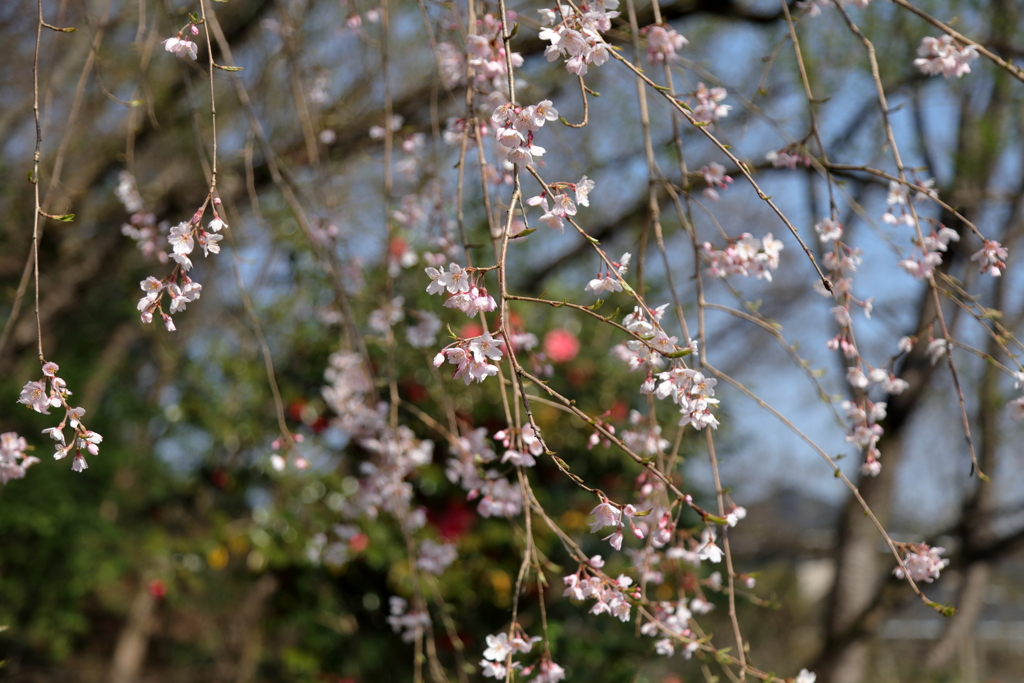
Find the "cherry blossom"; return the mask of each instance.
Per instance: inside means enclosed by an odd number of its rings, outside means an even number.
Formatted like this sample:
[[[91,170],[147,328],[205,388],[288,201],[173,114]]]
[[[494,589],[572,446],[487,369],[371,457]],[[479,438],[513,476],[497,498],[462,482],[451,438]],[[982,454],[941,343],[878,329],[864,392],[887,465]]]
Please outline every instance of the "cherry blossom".
[[[1008,256],[1008,250],[997,241],[993,240],[985,240],[983,248],[971,256],[971,261],[978,261],[981,273],[988,272],[992,277],[997,277],[1001,276],[1002,272],[1007,267],[1004,261]]]
[[[477,22],[476,32],[467,36],[466,41],[468,65],[472,67],[475,86],[485,92],[502,91],[506,88],[507,64],[500,17],[492,13],[488,13]],[[465,77],[465,68],[460,68],[461,54],[457,60],[454,54],[448,55],[442,51],[442,67],[448,81],[461,80]],[[523,65],[524,61],[520,53],[514,52],[509,56],[514,69]],[[515,19],[514,13],[508,12],[508,21],[510,25]]]
[[[809,155],[794,146],[791,146],[781,150],[773,150],[766,153],[766,160],[770,161],[775,168],[784,168],[795,169],[797,164],[801,163],[809,167],[812,160]]]
[[[446,568],[452,564],[457,557],[457,551],[454,544],[448,543],[440,544],[428,539],[420,543],[419,555],[415,563],[418,569],[437,575],[442,574]]]
[[[715,533],[709,529],[705,529],[702,533],[702,541],[697,550],[698,559],[717,563],[721,562],[724,554],[721,548],[715,544]],[[694,611],[700,611],[695,608]]]
[[[431,623],[428,614],[414,610],[406,612],[407,604],[405,600],[397,596],[393,596],[389,599],[390,615],[386,618],[395,633],[401,632],[401,637],[404,642],[413,642],[419,633]]]
[[[593,509],[590,514],[595,516],[595,520],[589,523],[591,534],[600,529],[610,526],[619,525],[620,511],[608,502],[602,502]]]
[[[415,325],[411,325],[406,328],[407,342],[414,348],[426,348],[432,346],[436,343],[436,337],[442,328],[442,324],[439,318],[435,314],[424,311],[417,311],[414,313],[421,321]]]
[[[172,38],[163,41],[166,51],[181,57],[189,57],[195,61],[197,58],[197,45],[186,39],[182,39],[180,36]]]
[[[815,231],[817,232],[822,243],[828,243],[840,240],[843,234],[843,230],[842,225],[839,221],[832,218],[825,218],[818,222],[814,227]]]
[[[586,75],[589,66],[600,66],[609,59],[609,48],[600,35],[611,28],[611,19],[618,17],[620,12],[612,11],[619,5],[619,0],[589,0],[578,4],[579,12],[568,6],[562,6],[559,13],[549,10],[541,10],[541,16],[545,26],[541,28],[538,37],[542,40],[550,43],[544,52],[549,63],[561,57],[566,59],[566,70],[570,73],[581,77]],[[560,17],[564,17],[558,24],[553,23]]]
[[[595,187],[595,182],[591,180],[584,174],[579,181],[571,186],[575,193],[577,203],[582,206],[589,206],[589,194]]]
[[[717,383],[716,379],[706,377],[698,371],[684,367],[677,366],[671,370],[657,374],[659,381],[653,395],[659,399],[671,398],[678,406],[681,414],[680,425],[688,424],[700,431],[705,427],[717,428],[719,423],[710,410],[720,402],[714,396],[714,388]]]
[[[379,140],[384,138],[386,134],[385,127],[378,125],[370,127],[368,134],[371,139]],[[388,127],[392,132],[400,130],[404,122],[404,118],[400,115],[392,115],[388,123]]]
[[[785,246],[770,233],[760,240],[747,233],[743,233],[737,240],[731,240],[724,250],[715,250],[709,242],[704,242],[703,249],[709,260],[709,273],[714,277],[724,278],[733,275],[753,275],[759,279],[772,280],[771,271],[778,269],[780,253]]]
[[[486,660],[482,660],[480,664],[483,676],[486,678],[492,677],[496,679],[505,679],[507,675],[507,671],[505,666],[497,662],[493,662]]]
[[[514,651],[508,640],[508,635],[504,632],[497,635],[490,635],[486,636],[486,641],[488,648],[484,651],[483,655],[486,660],[497,661],[505,661]]]
[[[73,449],[75,454],[72,465],[73,471],[80,472],[88,468],[82,450],[92,455],[99,455],[99,444],[104,440],[100,434],[88,429],[82,421],[85,411],[82,407],[70,407],[67,399],[72,395],[64,380],[56,375],[60,368],[56,363],[43,361],[42,365],[43,379],[26,383],[21,392],[18,402],[27,405],[37,412],[49,415],[49,408],[65,408],[65,415],[57,426],[44,429],[42,433],[47,434],[56,443],[54,457],[59,460],[67,456]],[[69,425],[73,431],[70,441],[66,439],[64,431]],[[12,448],[21,442],[7,444]],[[0,458],[0,467],[4,461]]]
[[[800,671],[794,682],[795,683],[815,683],[816,679],[816,674],[811,672],[805,668],[800,670]],[[862,0],[866,5],[868,0]]]
[[[718,104],[728,96],[727,89],[720,87],[713,87],[709,89],[700,81],[695,94],[698,104],[693,109],[693,117],[699,122],[712,123],[727,116],[733,106]]]
[[[496,127],[495,137],[501,146],[509,149],[505,157],[508,161],[521,167],[532,165],[535,157],[541,157],[546,151],[533,143],[534,134],[547,122],[558,120],[558,113],[549,99],[534,105],[520,107],[508,102],[496,108],[491,117],[491,121]]]
[[[942,75],[947,78],[954,76],[959,78],[970,71],[970,62],[978,58],[977,48],[974,44],[961,47],[950,35],[944,35],[938,38],[930,37],[923,38],[917,52],[920,57],[914,60],[914,64],[926,75]]]
[[[923,243],[915,251],[911,258],[900,261],[898,265],[916,278],[923,279],[928,278],[936,266],[941,265],[943,258],[942,253],[948,250],[949,241],[960,241],[960,236],[956,231],[940,225],[938,230],[933,230],[929,235],[924,237]]]
[[[584,290],[598,297],[603,293],[612,293],[622,291],[622,287],[620,282],[617,278],[608,276],[603,271],[598,277],[589,281]]]
[[[646,36],[648,42],[647,51],[647,59],[652,64],[676,61],[678,51],[688,44],[688,40],[667,24],[656,24],[641,29],[641,34]]]
[[[715,202],[721,197],[716,188],[724,190],[733,182],[732,178],[725,174],[725,167],[715,162],[711,162],[710,164],[701,168],[700,172],[708,186],[703,191],[703,195]]]
[[[1007,404],[1010,409],[1010,418],[1014,421],[1019,421],[1024,418],[1024,395],[1011,401]]]
[[[903,567],[897,567],[892,571],[896,577],[901,579],[907,574],[916,582],[923,581],[929,583],[939,578],[940,572],[949,564],[950,560],[939,557],[945,552],[945,548],[935,547],[929,547],[924,544],[907,544],[904,559],[904,566],[906,570],[906,574]]]
[[[629,621],[631,607],[626,592],[632,583],[628,577],[621,575],[614,581],[606,581],[599,577],[587,577],[585,567],[575,574],[567,576],[563,579],[566,588],[563,594],[575,600],[595,599],[594,603],[588,613],[595,615],[606,613],[619,619],[624,622]]]
[[[10,480],[24,478],[29,467],[39,462],[38,458],[25,454],[29,447],[26,439],[15,432],[0,433],[0,483],[6,484]]]
[[[883,402],[873,403],[866,399],[858,402],[845,401],[841,404],[850,422],[850,426],[845,436],[846,441],[864,449],[865,461],[861,471],[868,476],[877,476],[881,470],[881,465],[877,460],[882,456],[876,446],[883,433],[883,429],[879,424],[886,416],[887,404]]]
[[[913,227],[915,223],[912,213],[908,210],[911,202],[909,193],[910,189],[906,184],[896,181],[890,181],[887,199],[888,209],[882,217],[884,222],[895,225],[902,224]],[[937,193],[934,189],[934,179],[929,179],[918,182],[918,186],[922,187],[925,191],[918,191],[913,199],[915,203],[927,198],[937,198]]]

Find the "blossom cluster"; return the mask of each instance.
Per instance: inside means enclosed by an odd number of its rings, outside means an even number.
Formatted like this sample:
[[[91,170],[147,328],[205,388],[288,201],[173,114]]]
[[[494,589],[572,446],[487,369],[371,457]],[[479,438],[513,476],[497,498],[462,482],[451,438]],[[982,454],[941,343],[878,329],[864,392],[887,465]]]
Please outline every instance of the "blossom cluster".
[[[483,517],[503,516],[508,517],[518,516],[522,510],[522,492],[518,482],[512,483],[496,469],[483,470],[482,466],[497,461],[497,455],[490,446],[485,428],[479,428],[459,437],[446,464],[445,474],[449,481],[459,484],[467,493],[467,500],[478,500],[477,513]],[[515,452],[523,460],[533,447],[529,445]],[[523,439],[539,440],[531,429],[527,436],[525,426]],[[501,440],[507,439],[507,429],[494,435]]]
[[[59,460],[65,458],[73,449],[75,453],[72,465],[73,471],[80,472],[88,468],[83,451],[97,456],[103,437],[98,433],[88,429],[81,420],[86,411],[80,407],[71,408],[67,400],[72,394],[64,380],[56,375],[59,368],[57,364],[52,362],[44,362],[42,366],[43,379],[26,383],[21,392],[18,402],[24,404],[39,413],[49,415],[49,408],[63,408],[66,412],[57,427],[45,428],[42,433],[49,435],[57,444],[53,459]],[[69,427],[73,430],[70,441],[66,437],[64,430]]]
[[[425,271],[431,281],[426,290],[428,294],[440,294],[447,290],[449,294],[454,295],[467,294],[472,289],[471,278],[471,271],[464,269],[455,262],[449,264],[449,269],[446,273],[443,265],[436,267],[428,266]]]
[[[812,157],[800,146],[794,144],[780,150],[772,150],[766,153],[766,160],[772,163],[773,168],[788,168],[795,171],[797,164],[802,164],[806,167],[810,166],[812,162]]]
[[[399,596],[390,596],[389,601],[389,614],[387,621],[395,633],[401,633],[402,642],[412,642],[416,639],[417,635],[430,625],[429,615],[425,611],[413,610],[408,610],[408,602]]]
[[[688,424],[698,430],[708,427],[717,429],[719,422],[710,410],[720,402],[714,397],[717,380],[713,378],[707,378],[700,372],[686,367],[675,367],[656,376],[661,380],[655,389],[649,392],[650,384],[641,389],[641,393],[653,393],[658,399],[671,398],[678,406],[681,414],[680,425]]]
[[[971,256],[971,260],[978,262],[981,274],[987,272],[994,277],[999,277],[1006,267],[1005,259],[1008,259],[1008,250],[997,241],[993,240],[984,240],[983,248]]]
[[[638,337],[613,347],[612,353],[615,357],[627,363],[631,372],[645,367],[649,372],[664,365],[664,354],[675,353],[678,338],[665,333],[660,324],[668,304],[664,304],[650,311],[650,320],[647,311],[639,306],[634,307],[634,311],[624,317],[623,326]]]
[[[462,378],[467,386],[473,381],[481,382],[488,377],[495,376],[498,372],[497,366],[490,364],[489,360],[501,360],[503,354],[501,347],[504,343],[504,339],[495,339],[488,331],[484,334],[471,340],[461,340],[445,348],[434,357],[433,364],[439,368],[445,361],[458,367],[453,376],[454,379]]]
[[[929,583],[939,578],[941,570],[948,566],[950,559],[940,558],[945,549],[940,547],[931,547],[923,544],[899,544],[905,553],[903,562],[906,572],[903,567],[897,567],[892,571],[896,577],[902,579],[908,574],[915,582],[923,581]]]
[[[563,595],[577,601],[596,600],[588,612],[593,615],[608,614],[624,622],[629,621],[631,612],[630,598],[636,599],[640,597],[639,586],[634,586],[631,577],[621,574],[613,581],[597,576],[589,576],[588,567],[600,568],[604,564],[599,555],[594,557],[586,567],[582,566],[576,573],[565,576],[563,580],[565,587]]]
[[[203,212],[201,208],[189,221],[184,221],[170,230],[167,240],[174,250],[171,256],[177,264],[169,275],[161,279],[151,276],[140,282],[140,287],[145,293],[136,306],[144,323],[152,322],[155,313],[159,313],[168,331],[176,330],[171,314],[185,310],[188,303],[199,299],[203,286],[190,278],[187,273],[193,265],[189,257],[197,244],[202,248],[205,256],[220,253],[219,243],[224,237],[218,232],[227,226],[214,209],[214,216],[205,230],[200,225]],[[165,293],[170,301],[168,311],[164,311],[163,302]]]
[[[698,103],[693,108],[693,116],[696,121],[710,124],[728,116],[732,106],[719,103],[729,95],[724,87],[713,87],[709,89],[704,83],[700,82],[694,95]]]
[[[920,279],[927,279],[932,273],[934,269],[943,262],[943,252],[947,252],[950,240],[956,242],[960,240],[959,234],[954,230],[940,225],[937,230],[932,230],[930,234],[925,236],[920,246],[911,257],[900,261],[898,265],[915,278]]]
[[[600,35],[611,28],[611,20],[619,16],[619,12],[615,11],[619,4],[619,0],[592,0],[578,4],[579,12],[569,5],[561,5],[556,9],[539,9],[542,27],[539,33],[540,40],[550,42],[544,53],[550,63],[560,57],[566,59],[565,66],[569,73],[582,77],[587,74],[589,66],[600,66],[608,60],[610,48]]]
[[[883,402],[873,403],[865,399],[863,402],[843,401],[842,406],[846,413],[850,426],[845,437],[846,441],[864,449],[865,459],[861,469],[863,474],[870,476],[877,476],[881,471],[881,464],[879,460],[881,454],[877,447],[877,443],[883,433],[883,429],[879,424],[886,416],[887,403]]]
[[[924,37],[916,53],[920,56],[912,62],[926,75],[942,75],[947,78],[954,76],[959,78],[970,71],[970,63],[978,57],[977,47],[973,44],[962,48],[950,35],[944,35],[938,38],[932,37]]]
[[[595,188],[595,183],[585,175],[576,183],[566,183],[560,182],[552,183],[548,186],[551,191],[550,199],[547,190],[536,196],[529,198],[526,203],[531,206],[540,206],[544,213],[539,220],[552,228],[562,232],[565,220],[577,214],[577,204],[584,206],[589,206],[589,193]],[[575,201],[568,195],[567,190],[573,192],[575,196]]]
[[[322,532],[316,533],[308,543],[305,550],[307,559],[314,565],[322,563],[334,569],[340,569],[349,559],[350,549],[355,549],[365,543],[366,536],[361,534],[357,526],[346,524],[337,524],[331,529],[338,540],[330,541],[328,535]]]
[[[668,24],[654,24],[641,29],[641,34],[647,38],[647,59],[652,64],[674,62],[678,57],[676,53],[688,44],[688,40]]]
[[[744,233],[737,239],[731,239],[725,249],[717,250],[708,242],[704,242],[703,249],[709,260],[709,273],[714,277],[724,278],[732,275],[755,276],[759,279],[772,280],[772,272],[779,267],[780,253],[785,246],[770,233],[760,240],[748,233]]]
[[[507,60],[502,34],[502,26],[500,18],[492,13],[487,13],[477,23],[477,33],[466,36],[466,45],[469,66],[474,67],[475,85],[486,93],[488,89],[494,92],[507,92]],[[508,57],[514,69],[520,67],[525,61],[520,53],[514,52]],[[507,12],[507,22],[510,26],[516,18],[515,12]]]
[[[544,451],[544,445],[536,431],[532,425],[528,424],[519,429],[510,428],[494,433],[494,439],[501,442],[506,450],[501,460],[502,463],[509,462],[516,466],[531,467],[536,464],[535,456],[540,456]]]
[[[650,456],[666,451],[671,445],[669,441],[662,436],[662,426],[648,419],[637,410],[631,410],[629,414],[629,422],[632,428],[622,433],[622,440],[631,450],[641,455]],[[609,428],[614,434],[614,427]]]
[[[457,550],[454,543],[440,543],[427,539],[420,544],[419,555],[416,561],[416,569],[437,575],[441,574],[457,559]]]
[[[622,283],[631,259],[631,254],[627,252],[620,257],[619,261],[612,261],[611,266],[607,268],[603,260],[597,277],[590,280],[585,287],[585,291],[599,297],[603,293],[611,293],[623,291]]]
[[[169,259],[168,254],[163,250],[162,235],[167,233],[170,225],[164,222],[157,226],[155,215],[144,210],[143,200],[137,188],[135,178],[127,171],[122,170],[119,175],[119,182],[115,190],[115,194],[130,215],[129,223],[123,224],[121,229],[122,234],[136,241],[139,249],[147,260],[155,259],[162,263],[167,263]]]
[[[491,116],[491,121],[496,127],[495,137],[502,147],[507,148],[506,160],[522,168],[534,164],[534,158],[542,156],[546,150],[539,146],[533,144],[534,133],[544,126],[545,122],[557,120],[559,115],[549,99],[536,104],[524,107],[506,103],[496,108]]]
[[[193,36],[199,35],[199,28],[195,22],[199,20],[192,14],[192,20],[174,37],[162,41],[166,51],[181,58],[188,57],[193,60],[197,60],[197,45],[183,36],[187,32]]]
[[[884,222],[895,225],[902,224],[910,226],[915,226],[913,214],[909,209],[911,202],[909,194],[910,189],[906,184],[895,181],[890,181],[887,199],[888,209],[882,217]],[[937,198],[937,192],[933,189],[934,179],[927,179],[919,184],[925,191],[918,191],[913,200],[915,203],[929,197],[933,199]]]
[[[683,656],[688,660],[699,648],[699,644],[695,640],[696,636],[688,627],[689,621],[693,616],[684,599],[677,602],[662,601],[654,602],[650,605],[649,610],[655,619],[646,621],[640,628],[641,634],[651,637],[663,636],[655,642],[655,650],[659,655],[670,656],[674,654],[676,641],[680,639],[692,639],[683,648]],[[673,637],[665,637],[667,632]]]
[[[346,433],[358,436],[376,434],[383,430],[385,426],[384,413],[387,407],[382,404],[374,404],[369,400],[373,390],[373,383],[362,357],[354,352],[340,351],[332,354],[329,358],[325,378],[330,384],[322,388],[321,394],[326,404],[336,415],[337,426]]]
[[[611,526],[615,527],[613,533],[601,539],[609,541],[610,545],[616,550],[621,550],[624,533],[623,519],[628,520],[632,534],[637,538],[642,540],[645,536],[643,530],[636,526],[632,518],[640,513],[633,505],[628,504],[619,508],[606,501],[602,501],[590,512],[596,518],[590,524],[590,532],[594,533],[599,530]]]
[[[38,458],[25,454],[29,447],[25,438],[20,436],[15,432],[0,433],[0,483],[6,484],[10,480],[24,478],[29,467],[39,462]]]
[[[508,634],[503,632],[496,635],[488,635],[485,639],[487,646],[483,653],[484,658],[480,663],[484,678],[506,679],[510,670],[520,670],[521,676],[526,677],[536,674],[532,679],[533,683],[556,683],[565,679],[565,672],[563,668],[552,661],[549,654],[545,652],[535,664],[523,668],[521,663],[512,661],[512,657],[518,654],[529,654],[534,644],[540,641],[540,637],[528,637],[516,624],[512,630],[514,636],[510,639]]]
[[[724,190],[734,181],[731,177],[725,174],[725,167],[715,162],[712,162],[708,165],[704,166],[700,169],[700,173],[708,186],[703,191],[703,195],[712,201],[716,201],[720,199],[720,195],[718,189]]]

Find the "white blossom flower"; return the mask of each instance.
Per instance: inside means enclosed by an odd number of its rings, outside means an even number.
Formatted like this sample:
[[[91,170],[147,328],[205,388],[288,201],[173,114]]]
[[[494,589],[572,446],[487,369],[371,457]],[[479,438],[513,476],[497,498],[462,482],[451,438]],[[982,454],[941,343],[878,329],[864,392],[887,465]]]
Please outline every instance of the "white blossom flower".
[[[166,51],[181,57],[187,56],[194,60],[197,60],[197,45],[189,40],[176,37],[163,41]]]

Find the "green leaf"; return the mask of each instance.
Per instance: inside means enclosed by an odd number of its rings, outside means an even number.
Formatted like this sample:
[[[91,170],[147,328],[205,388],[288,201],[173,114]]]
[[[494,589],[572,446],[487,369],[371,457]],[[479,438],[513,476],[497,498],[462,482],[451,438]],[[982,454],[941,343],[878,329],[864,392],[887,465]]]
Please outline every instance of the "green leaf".
[[[221,70],[231,72],[235,72],[240,71],[244,69],[244,67],[236,66],[224,66],[216,64],[213,64],[214,67]]]
[[[690,348],[686,348],[676,352],[666,353],[661,354],[668,358],[681,358],[692,354],[694,350]]]
[[[62,214],[64,215],[54,216],[53,218],[60,221],[65,222],[73,222],[76,214]]]
[[[523,238],[535,232],[536,232],[536,228],[528,228],[523,230],[515,235],[512,236],[508,239],[518,239]]]
[[[510,40],[516,36],[519,30],[519,23],[513,23],[513,27],[509,33],[507,39]]]

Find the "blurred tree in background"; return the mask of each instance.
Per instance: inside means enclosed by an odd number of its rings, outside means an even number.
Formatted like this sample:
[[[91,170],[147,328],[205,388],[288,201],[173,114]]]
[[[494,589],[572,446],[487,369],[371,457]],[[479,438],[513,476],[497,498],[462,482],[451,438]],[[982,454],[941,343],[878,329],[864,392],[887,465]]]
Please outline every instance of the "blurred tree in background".
[[[0,676],[19,681],[483,681],[490,635],[542,635],[514,679],[556,681],[552,661],[573,681],[792,680],[804,666],[822,682],[1017,680],[1024,665],[1024,598],[1021,587],[1024,498],[1019,430],[1024,279],[1015,268],[1022,230],[1024,135],[1020,6],[1007,0],[945,2],[713,0],[563,6],[510,1],[504,26],[498,3],[269,0],[13,0],[0,4],[0,31],[9,45],[0,79],[0,400],[0,432],[21,434],[39,461],[0,491]],[[38,380],[44,350],[103,442],[82,473],[48,456],[61,408],[46,417],[16,403],[26,383]],[[679,421],[679,404],[638,389],[649,375],[685,363],[717,381],[716,430]],[[184,223],[201,298],[179,292],[172,324],[139,322],[139,281],[161,280],[164,313],[184,280],[167,239]],[[467,317],[428,292],[425,268],[461,264],[499,307]],[[506,341],[499,375],[464,385],[438,351],[491,334]],[[625,621],[564,596],[569,578],[628,576]],[[892,571],[939,545],[952,561],[938,582],[918,581],[922,598]],[[528,128],[490,115],[507,101],[510,62],[519,106],[551,102],[558,112]],[[583,47],[551,52],[550,24],[575,20],[577,9],[602,26]],[[617,553],[590,520],[605,500],[625,537]],[[530,170],[505,158],[532,143],[547,149]],[[569,58],[598,46],[584,72]],[[729,557],[715,565],[710,530]],[[571,195],[573,214],[548,208]],[[648,328],[623,319],[638,306]]]

